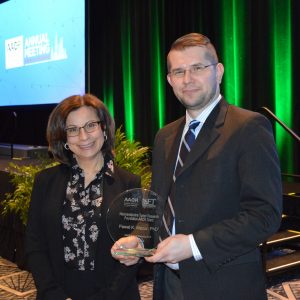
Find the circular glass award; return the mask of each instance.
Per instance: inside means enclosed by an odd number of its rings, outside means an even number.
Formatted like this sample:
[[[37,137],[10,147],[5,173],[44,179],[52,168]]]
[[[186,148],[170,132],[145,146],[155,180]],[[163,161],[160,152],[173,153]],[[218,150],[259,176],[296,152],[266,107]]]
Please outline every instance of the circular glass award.
[[[115,198],[108,210],[106,220],[108,230],[113,240],[115,241],[123,237],[134,235],[143,241],[144,247],[143,249],[139,248],[123,248],[116,252],[115,255],[140,256],[138,257],[151,256],[158,242],[158,233],[162,222],[163,206],[163,202],[158,194],[150,190],[141,188],[136,188],[134,189],[126,190]]]

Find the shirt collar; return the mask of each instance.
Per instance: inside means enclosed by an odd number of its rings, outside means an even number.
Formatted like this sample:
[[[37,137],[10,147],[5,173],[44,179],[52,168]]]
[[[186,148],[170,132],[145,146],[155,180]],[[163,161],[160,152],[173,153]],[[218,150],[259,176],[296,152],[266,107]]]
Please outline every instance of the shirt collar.
[[[185,127],[188,127],[190,123],[192,120],[196,120],[200,122],[203,125],[209,115],[216,105],[218,104],[222,97],[220,93],[219,96],[211,103],[198,115],[196,119],[194,119],[189,115],[187,111],[186,112],[186,120]]]
[[[104,172],[104,174],[108,176],[113,177],[114,173],[114,161],[106,156],[105,158],[104,156],[104,165],[102,169],[100,170],[98,174],[102,172]],[[81,168],[79,166],[74,155],[73,156],[71,160],[71,168],[74,173],[80,172],[81,173],[83,172]]]

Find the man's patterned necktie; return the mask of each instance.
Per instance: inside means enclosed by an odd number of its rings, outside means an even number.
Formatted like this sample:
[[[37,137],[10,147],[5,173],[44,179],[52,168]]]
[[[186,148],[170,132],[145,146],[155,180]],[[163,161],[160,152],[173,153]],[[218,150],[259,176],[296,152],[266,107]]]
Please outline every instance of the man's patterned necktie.
[[[175,183],[176,177],[183,166],[187,156],[191,149],[191,148],[195,141],[196,137],[195,133],[195,129],[197,128],[200,123],[199,121],[195,120],[194,120],[190,122],[188,131],[186,133],[182,141],[179,155],[178,157],[176,166],[173,177],[173,184]],[[166,205],[163,217],[163,221],[164,227],[166,231],[166,234],[162,234],[162,236],[166,237],[171,235],[172,231],[172,227],[174,220],[175,216],[174,207],[172,199],[172,189],[171,187],[171,191]]]

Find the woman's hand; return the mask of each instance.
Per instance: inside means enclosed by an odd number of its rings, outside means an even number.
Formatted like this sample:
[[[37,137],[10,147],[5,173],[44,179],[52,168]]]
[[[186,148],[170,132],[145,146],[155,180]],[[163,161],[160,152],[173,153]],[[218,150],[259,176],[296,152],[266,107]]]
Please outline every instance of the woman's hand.
[[[134,236],[127,236],[129,237],[125,237],[121,238],[115,242],[111,249],[111,253],[113,257],[121,263],[127,266],[130,266],[136,264],[139,260],[140,258],[135,256],[131,256],[119,254],[118,252],[122,252],[126,249],[143,248],[142,242],[141,241],[138,237]]]

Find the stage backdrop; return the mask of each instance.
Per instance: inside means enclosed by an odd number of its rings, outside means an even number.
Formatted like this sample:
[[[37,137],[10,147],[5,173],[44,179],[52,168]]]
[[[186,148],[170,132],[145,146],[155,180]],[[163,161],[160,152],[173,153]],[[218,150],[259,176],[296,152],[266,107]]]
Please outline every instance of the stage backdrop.
[[[241,107],[258,111],[263,105],[272,111],[289,127],[300,135],[299,75],[296,73],[300,66],[300,0],[191,0],[187,1],[169,0],[111,0],[109,1],[90,1],[89,26],[89,71],[90,79],[88,91],[93,93],[105,101],[116,121],[117,128],[122,124],[128,138],[138,140],[144,145],[151,146],[156,132],[160,127],[184,114],[184,110],[173,94],[166,80],[166,55],[172,42],[181,35],[191,32],[200,32],[208,36],[216,46],[221,61],[225,66],[225,73],[222,85],[222,93],[228,101]],[[46,144],[44,133],[48,114],[53,107],[42,108],[40,113],[33,109],[18,110],[18,128],[13,139],[18,142],[42,145]],[[283,172],[300,172],[299,154],[300,150],[299,143],[294,142],[286,132],[276,124],[274,130]],[[14,119],[12,112],[7,112],[8,118]]]
[[[160,0],[143,1],[137,0],[111,1],[100,5],[97,1],[91,2],[91,90],[106,101],[118,124],[124,124],[128,138],[140,140],[143,144],[152,145],[154,134],[160,127],[182,115],[184,111],[174,96],[166,81],[166,55],[172,42],[181,35],[191,32],[200,32],[210,37],[217,49],[221,61],[225,66],[225,73],[222,85],[222,93],[230,103],[249,109],[258,110],[264,106],[274,112],[285,124],[296,132],[300,133],[299,77],[297,71],[299,67],[300,0],[253,0],[249,1],[239,0],[192,0],[188,1]],[[281,127],[275,125],[275,136],[284,172],[292,172],[299,167],[299,154],[299,147]]]

